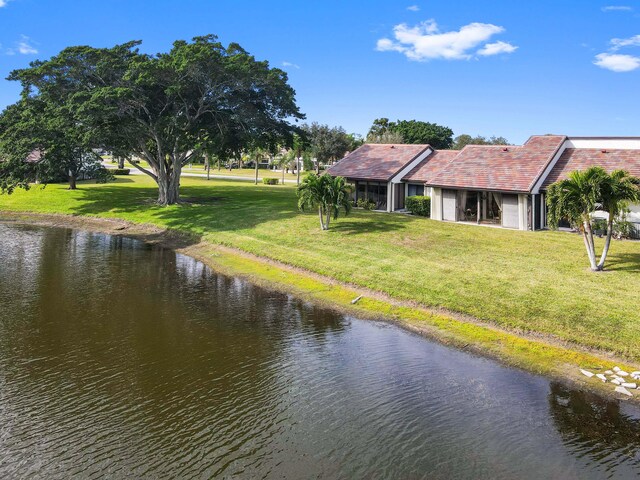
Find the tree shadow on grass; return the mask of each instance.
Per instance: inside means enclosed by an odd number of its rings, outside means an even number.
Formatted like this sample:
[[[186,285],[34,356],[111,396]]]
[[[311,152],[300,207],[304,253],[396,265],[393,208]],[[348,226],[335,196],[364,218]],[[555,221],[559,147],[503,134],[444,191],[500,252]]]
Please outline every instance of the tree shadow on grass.
[[[365,219],[355,220],[351,220],[347,218],[342,218],[337,221],[332,221],[330,228],[345,235],[352,235],[372,233],[381,233],[404,230],[408,228],[408,222],[398,216],[394,218],[393,214],[388,214],[390,217],[383,217],[384,213],[380,215],[370,216]]]
[[[123,185],[118,182],[80,190],[79,203],[70,210],[76,215],[99,215],[109,213],[122,219],[150,223],[195,234],[201,234],[252,228],[264,222],[290,219],[298,215],[294,198],[290,191],[249,188],[235,184],[223,185],[185,186],[181,188],[181,196],[186,202],[166,207],[162,207],[156,204],[157,188],[151,185]]]
[[[605,264],[605,271],[619,271],[636,273],[640,271],[640,252],[638,253],[625,253],[609,254],[609,255]]]

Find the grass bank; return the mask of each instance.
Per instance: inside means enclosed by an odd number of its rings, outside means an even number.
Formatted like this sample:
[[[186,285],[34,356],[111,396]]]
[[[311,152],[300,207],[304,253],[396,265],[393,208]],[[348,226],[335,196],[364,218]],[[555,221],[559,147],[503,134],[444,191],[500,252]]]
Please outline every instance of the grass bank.
[[[608,271],[597,275],[588,271],[580,237],[558,232],[522,232],[444,223],[408,216],[358,211],[332,225],[330,232],[320,232],[315,214],[301,215],[295,209],[295,193],[293,187],[254,185],[241,182],[184,178],[182,196],[191,202],[166,208],[154,206],[155,188],[148,178],[135,176],[104,185],[82,184],[78,191],[67,191],[64,185],[53,185],[0,197],[0,210],[67,214],[119,219],[177,230],[198,236],[206,246],[226,246],[303,269],[353,287],[343,293],[328,291],[326,299],[369,314],[379,313],[436,331],[454,343],[466,343],[502,357],[512,356],[512,362],[540,372],[553,374],[570,364],[599,365],[607,355],[615,355],[636,363],[640,358],[640,316],[637,305],[640,282],[640,242],[614,242]],[[215,252],[219,266],[277,284],[268,272],[251,272],[262,264],[237,255],[225,256]],[[309,291],[327,292],[326,282],[315,278],[319,285],[295,285],[299,270],[284,282],[303,293]],[[382,294],[382,300],[370,295],[353,307],[349,302],[359,287]],[[446,312],[459,312],[505,332],[454,317]],[[534,341],[538,335],[546,342]]]

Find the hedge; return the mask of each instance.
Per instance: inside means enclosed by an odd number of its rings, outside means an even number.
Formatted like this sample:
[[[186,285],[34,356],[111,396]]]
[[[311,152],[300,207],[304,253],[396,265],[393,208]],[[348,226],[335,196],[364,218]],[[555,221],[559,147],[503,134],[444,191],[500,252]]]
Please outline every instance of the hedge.
[[[129,175],[130,171],[130,169],[129,168],[125,168],[119,169],[121,168],[117,168],[110,171],[114,174],[112,175]]]
[[[264,184],[269,185],[278,185],[279,181],[279,179],[277,178],[263,178],[262,180]]]
[[[415,215],[430,217],[430,210],[431,198],[428,196],[411,196],[406,198],[405,206],[408,211]]]

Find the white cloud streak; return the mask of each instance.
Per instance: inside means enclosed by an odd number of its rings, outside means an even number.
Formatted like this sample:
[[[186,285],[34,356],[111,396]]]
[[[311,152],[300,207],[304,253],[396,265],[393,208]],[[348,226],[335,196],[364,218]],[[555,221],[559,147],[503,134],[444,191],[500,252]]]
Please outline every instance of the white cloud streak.
[[[594,64],[602,68],[615,72],[629,72],[640,68],[640,57],[622,54],[602,53],[595,56]]]
[[[602,7],[602,11],[604,12],[623,11],[632,11],[633,9],[632,7],[628,6],[604,6],[606,7]]]
[[[285,61],[284,61],[280,64],[284,67],[291,67],[297,69],[301,68],[296,64],[291,62]]]
[[[503,27],[490,24],[473,22],[462,27],[457,31],[441,32],[435,20],[431,19],[412,27],[405,24],[396,25],[393,29],[393,35],[394,39],[384,38],[379,39],[376,46],[377,51],[394,51],[402,53],[411,60],[418,61],[426,61],[435,59],[458,60],[466,60],[473,58],[475,54],[485,56],[503,53],[511,53],[518,48],[506,42],[485,43],[493,36],[506,31]]]
[[[622,39],[623,38],[613,38],[610,42],[611,46],[611,50],[615,51],[621,48],[625,47],[629,47],[640,46],[640,35],[636,35],[631,37]]]
[[[38,50],[31,44],[31,39],[25,35],[21,35],[21,40],[17,44],[17,50],[19,53],[24,55],[37,54]]]
[[[500,54],[504,54],[513,53],[518,47],[506,42],[500,41],[495,42],[487,44],[476,53],[483,56],[488,56]]]
[[[407,6],[407,10],[415,12],[418,12],[420,9],[421,8],[417,5],[412,5],[408,7]],[[3,0],[0,0],[1,1]]]

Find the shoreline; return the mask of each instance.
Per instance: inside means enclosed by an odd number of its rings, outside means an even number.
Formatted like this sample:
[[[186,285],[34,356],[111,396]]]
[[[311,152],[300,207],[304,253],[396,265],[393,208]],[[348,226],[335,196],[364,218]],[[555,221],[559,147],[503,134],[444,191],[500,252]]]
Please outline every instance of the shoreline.
[[[614,392],[611,384],[583,376],[579,368],[600,370],[617,365],[626,370],[640,370],[627,360],[604,352],[568,343],[548,335],[510,331],[465,315],[443,309],[432,308],[413,302],[398,300],[384,293],[345,283],[296,267],[245,252],[239,249],[204,241],[194,235],[176,230],[169,230],[152,225],[99,217],[0,211],[0,222],[69,228],[132,238],[171,249],[194,258],[220,274],[242,278],[261,287],[282,292],[324,307],[360,318],[385,321],[427,338],[531,373],[548,377],[576,388],[587,390],[608,398],[624,400],[640,405],[640,390],[633,390],[634,397],[624,397]]]

